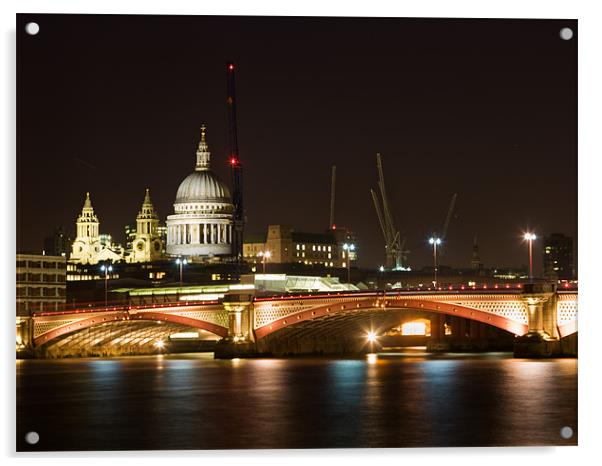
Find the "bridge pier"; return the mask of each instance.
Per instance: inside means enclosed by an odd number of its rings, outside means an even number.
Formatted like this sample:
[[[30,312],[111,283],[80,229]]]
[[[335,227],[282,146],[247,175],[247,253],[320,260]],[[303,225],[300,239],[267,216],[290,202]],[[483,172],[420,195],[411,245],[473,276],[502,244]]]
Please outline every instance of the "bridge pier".
[[[17,317],[16,334],[16,354],[18,359],[23,359],[32,358],[34,354],[33,337],[33,319],[30,317]]]
[[[563,351],[557,324],[557,304],[556,283],[531,283],[524,285],[524,290],[522,298],[527,308],[528,324],[528,332],[524,335],[517,337],[514,344],[514,356],[531,358],[536,357],[551,357],[563,355]]]
[[[254,317],[253,294],[245,293],[231,293],[224,297],[223,305],[228,314],[228,335],[216,344],[213,356],[217,359],[230,359],[240,357],[252,357],[257,355],[257,348],[254,330]]]

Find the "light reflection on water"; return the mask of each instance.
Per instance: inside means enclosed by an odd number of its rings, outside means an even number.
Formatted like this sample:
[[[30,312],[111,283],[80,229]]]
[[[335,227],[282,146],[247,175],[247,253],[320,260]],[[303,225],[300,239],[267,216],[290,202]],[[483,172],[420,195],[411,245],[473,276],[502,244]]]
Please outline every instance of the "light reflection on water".
[[[23,361],[17,364],[18,449],[76,450],[131,449],[289,448],[441,446],[530,445],[576,444],[576,435],[570,440],[563,440],[558,433],[565,424],[577,432],[577,361],[572,359],[536,360],[513,359],[508,353],[433,355],[415,349],[396,355],[369,355],[364,359],[264,359],[214,360],[207,354],[169,355],[105,359],[39,360]],[[25,445],[21,438],[31,429],[40,433],[40,443],[34,447]]]

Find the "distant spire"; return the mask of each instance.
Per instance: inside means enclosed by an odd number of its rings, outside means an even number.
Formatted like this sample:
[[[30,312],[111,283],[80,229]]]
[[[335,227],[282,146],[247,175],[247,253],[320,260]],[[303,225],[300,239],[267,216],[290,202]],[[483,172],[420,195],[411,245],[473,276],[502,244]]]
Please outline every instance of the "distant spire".
[[[86,196],[83,207],[81,213],[78,218],[77,222],[99,222],[96,216],[91,202],[90,193],[86,191]]]
[[[473,249],[472,256],[471,265],[473,269],[480,269],[482,268],[482,264],[480,258],[479,249],[477,240],[477,236],[475,234],[473,242]]]
[[[206,140],[206,126],[203,124],[200,129],[201,129],[201,137],[196,154],[197,156],[196,170],[199,171],[209,170],[210,166],[210,154]]]
[[[151,200],[150,193],[150,189],[146,188],[144,200],[140,211],[137,216],[137,220],[144,219],[153,219],[158,217],[154,210],[154,207]]]

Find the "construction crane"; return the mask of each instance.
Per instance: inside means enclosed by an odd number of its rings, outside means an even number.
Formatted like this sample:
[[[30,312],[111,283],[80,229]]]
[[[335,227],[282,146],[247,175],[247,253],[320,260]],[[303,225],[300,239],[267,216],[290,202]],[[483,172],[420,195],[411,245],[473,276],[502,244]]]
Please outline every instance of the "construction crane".
[[[242,264],[243,252],[243,239],[245,219],[244,216],[243,193],[243,176],[242,165],[239,158],[237,134],[236,108],[235,89],[235,65],[231,62],[226,63],[227,79],[227,97],[226,101],[227,105],[228,129],[228,157],[231,170],[232,199],[234,208],[233,215],[232,248],[231,250],[232,256],[236,263]]]
[[[454,193],[451,200],[443,227],[441,237],[442,241],[444,241],[445,240],[450,221],[452,217],[453,212],[457,198],[458,194]]]
[[[400,233],[396,227],[390,209],[385,187],[384,177],[380,152],[376,154],[379,180],[378,187],[380,198],[375,189],[371,189],[372,197],[385,242],[386,267],[390,269],[402,269],[402,252],[405,245],[405,237],[402,245]]]
[[[336,175],[336,166],[332,166],[331,183],[331,189],[330,212],[330,218],[329,229],[337,229],[334,221],[335,201],[335,197]]]
[[[454,193],[452,197],[450,202],[445,220],[440,235],[434,235],[439,237],[442,241],[443,245],[439,251],[439,253],[442,257],[445,253],[445,241],[449,225],[452,218],[455,207],[456,202],[458,195],[457,193]]]

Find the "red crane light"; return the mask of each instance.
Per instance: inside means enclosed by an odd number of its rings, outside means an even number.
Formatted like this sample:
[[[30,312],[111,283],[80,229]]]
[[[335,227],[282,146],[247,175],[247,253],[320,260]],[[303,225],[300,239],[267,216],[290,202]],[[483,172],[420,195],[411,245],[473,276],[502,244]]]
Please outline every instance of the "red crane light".
[[[234,68],[234,63],[233,65],[232,63],[228,65],[228,68],[231,72]]]
[[[230,164],[232,165],[236,165],[237,163],[237,159],[234,157],[233,156],[230,160]]]

